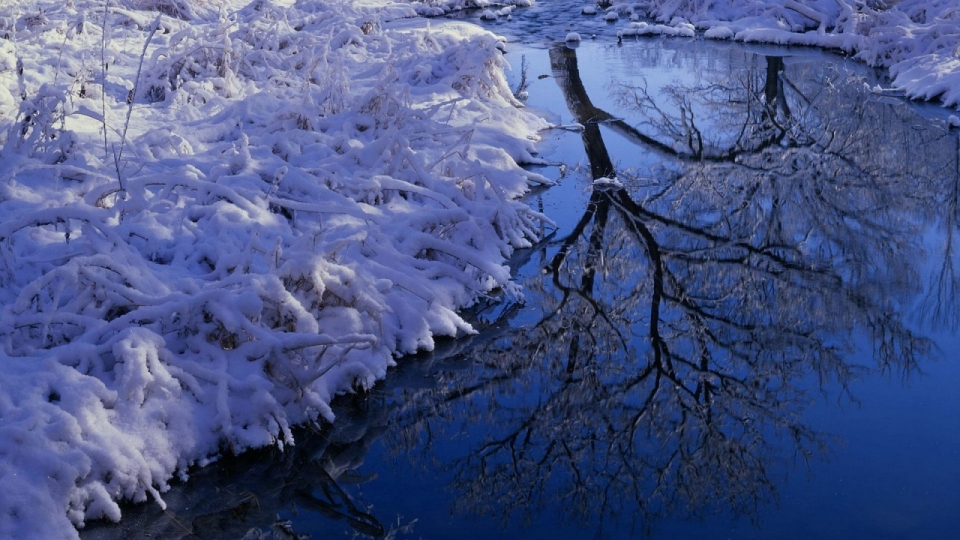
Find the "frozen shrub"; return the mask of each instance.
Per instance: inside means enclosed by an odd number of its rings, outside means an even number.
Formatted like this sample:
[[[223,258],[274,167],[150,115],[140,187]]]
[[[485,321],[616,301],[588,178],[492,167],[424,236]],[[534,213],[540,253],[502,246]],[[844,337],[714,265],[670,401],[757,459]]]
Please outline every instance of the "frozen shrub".
[[[65,97],[63,90],[45,83],[35,95],[21,101],[15,122],[11,126],[6,137],[8,144],[8,152],[21,152],[31,157],[35,157],[50,165],[68,160],[74,149],[75,137],[73,133],[64,129]]]

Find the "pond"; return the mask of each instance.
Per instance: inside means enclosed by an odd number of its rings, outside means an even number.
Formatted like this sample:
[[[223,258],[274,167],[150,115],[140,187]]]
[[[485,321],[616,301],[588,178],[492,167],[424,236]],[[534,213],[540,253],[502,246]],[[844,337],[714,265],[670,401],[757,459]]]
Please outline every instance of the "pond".
[[[516,255],[513,262],[525,299],[492,298],[470,311],[480,335],[442,342],[434,352],[406,359],[373,392],[340,400],[335,425],[300,431],[296,449],[256,451],[211,465],[165,495],[168,512],[149,504],[127,509],[119,526],[88,526],[84,538],[285,538],[343,536],[406,538],[920,538],[951,537],[960,526],[960,338],[960,143],[939,109],[906,102],[887,91],[872,70],[828,53],[680,39],[586,40],[576,48],[553,41],[574,27],[562,20],[539,26],[493,25],[496,31],[521,28],[509,51],[511,85],[561,128],[545,132],[538,172],[558,180],[558,186],[531,194],[528,202],[554,220],[540,245]]]

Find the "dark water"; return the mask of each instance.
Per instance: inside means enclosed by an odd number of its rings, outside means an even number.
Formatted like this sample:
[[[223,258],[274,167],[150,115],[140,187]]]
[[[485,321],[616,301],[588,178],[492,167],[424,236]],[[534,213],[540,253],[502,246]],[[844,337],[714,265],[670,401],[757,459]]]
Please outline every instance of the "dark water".
[[[530,106],[542,108],[559,123],[581,123],[584,130],[544,132],[542,174],[560,179],[560,186],[531,195],[530,202],[557,222],[541,245],[516,256],[515,265],[526,292],[526,303],[490,302],[471,312],[483,332],[471,339],[443,342],[436,352],[408,359],[371,393],[342,400],[335,425],[300,433],[295,450],[256,452],[210,466],[164,496],[171,510],[147,506],[125,510],[123,524],[89,530],[87,538],[264,538],[332,537],[449,538],[951,538],[960,526],[960,338],[960,301],[958,136],[942,120],[945,113],[875,92],[871,71],[831,55],[796,49],[754,48],[686,40],[642,40],[616,45],[608,38],[569,49],[564,44],[511,48],[512,84],[519,87],[525,63]],[[593,183],[615,175],[618,182]]]

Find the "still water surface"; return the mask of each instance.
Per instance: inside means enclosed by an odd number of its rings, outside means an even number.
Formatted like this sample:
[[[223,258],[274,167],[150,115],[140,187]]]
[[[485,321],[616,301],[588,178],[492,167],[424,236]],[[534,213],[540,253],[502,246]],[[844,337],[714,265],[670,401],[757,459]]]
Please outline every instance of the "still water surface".
[[[939,109],[911,104],[881,90],[871,70],[832,55],[803,49],[755,48],[693,40],[586,41],[576,50],[529,33],[509,51],[512,86],[525,85],[529,103],[559,124],[581,124],[584,129],[546,131],[538,172],[559,180],[559,186],[530,195],[529,202],[555,220],[540,246],[517,255],[513,264],[527,294],[523,303],[496,298],[472,311],[481,335],[440,344],[436,352],[407,359],[370,394],[342,400],[336,425],[301,433],[295,450],[257,452],[212,465],[166,495],[168,512],[149,506],[128,509],[120,526],[90,529],[84,537],[224,538],[377,537],[445,539],[532,538],[945,538],[960,530],[960,299],[958,138]]]

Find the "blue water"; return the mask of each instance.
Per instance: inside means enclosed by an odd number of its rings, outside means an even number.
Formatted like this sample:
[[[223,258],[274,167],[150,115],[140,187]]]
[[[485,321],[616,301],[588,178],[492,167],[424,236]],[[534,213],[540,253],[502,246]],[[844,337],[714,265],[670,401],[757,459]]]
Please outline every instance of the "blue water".
[[[469,312],[482,333],[469,339],[442,342],[436,352],[407,359],[372,392],[338,402],[338,423],[300,432],[297,449],[282,454],[273,450],[222,460],[165,496],[171,510],[130,508],[119,527],[92,529],[90,539],[144,535],[166,538],[352,537],[528,539],[602,538],[807,539],[952,538],[960,526],[960,384],[956,247],[960,217],[957,132],[947,130],[943,111],[872,91],[875,73],[843,58],[808,50],[747,47],[687,40],[587,41],[574,51],[538,38],[510,47],[511,86],[519,86],[525,62],[529,105],[558,124],[583,123],[585,131],[545,131],[539,171],[560,183],[527,199],[557,223],[542,244],[517,256],[515,272],[527,292],[525,304],[495,299]],[[596,188],[593,178],[605,170],[617,175],[619,186]]]

